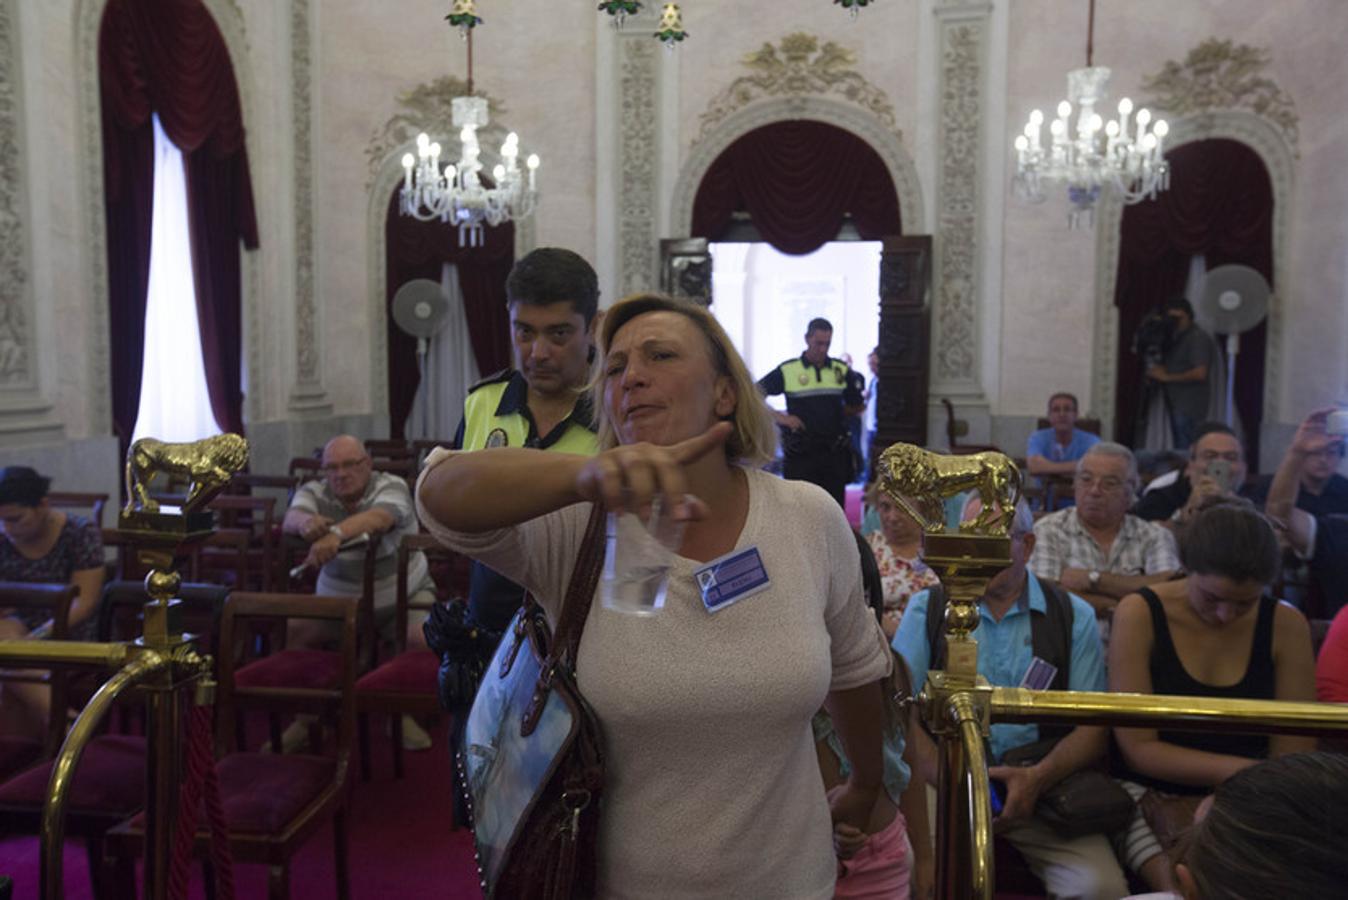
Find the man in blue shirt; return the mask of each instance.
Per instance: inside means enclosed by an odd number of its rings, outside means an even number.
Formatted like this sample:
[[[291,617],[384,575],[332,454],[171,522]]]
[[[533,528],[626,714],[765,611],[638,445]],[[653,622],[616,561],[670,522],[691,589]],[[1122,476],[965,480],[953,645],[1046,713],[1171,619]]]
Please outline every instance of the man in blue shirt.
[[[1052,475],[1072,476],[1075,471],[1075,464],[1091,446],[1099,441],[1099,437],[1074,427],[1078,417],[1078,401],[1072,393],[1058,392],[1050,397],[1048,405],[1048,419],[1051,427],[1035,431],[1027,441],[1026,461],[1030,474],[1037,476]]]
[[[1041,793],[1070,774],[1091,764],[1105,752],[1106,734],[1104,728],[1079,726],[1066,733],[1038,762],[1027,766],[992,765],[988,775],[1006,786],[1003,810],[995,821],[999,833],[1014,843],[1046,886],[1050,896],[1089,898],[1118,898],[1130,892],[1108,837],[1099,833],[1064,839],[1034,815],[1035,805]],[[1034,658],[1035,630],[1047,627],[1050,615],[1044,583],[1025,569],[1034,548],[1033,517],[1025,501],[1019,502],[1011,533],[1011,565],[991,580],[980,603],[980,623],[972,634],[979,644],[978,670],[993,686],[1020,687]],[[1067,689],[1075,691],[1104,691],[1106,682],[1101,644],[1092,607],[1083,599],[1069,594],[1071,617]],[[911,597],[892,646],[906,660],[917,692],[924,684],[932,657],[927,618],[931,593],[925,590]],[[1000,764],[1007,751],[1040,740],[1037,724],[994,724],[989,737],[991,761]],[[965,512],[966,520],[978,513],[976,499]]]

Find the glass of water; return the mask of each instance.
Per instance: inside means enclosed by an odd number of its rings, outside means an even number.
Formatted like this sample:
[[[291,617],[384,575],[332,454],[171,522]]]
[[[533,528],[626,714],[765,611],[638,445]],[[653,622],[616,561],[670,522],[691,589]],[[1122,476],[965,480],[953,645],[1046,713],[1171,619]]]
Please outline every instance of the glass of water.
[[[685,523],[674,519],[672,509],[658,497],[653,502],[650,515],[645,521],[631,513],[611,513],[607,516],[606,553],[600,589],[601,601],[605,607],[620,612],[637,615],[654,615],[663,607],[669,570],[682,542]]]

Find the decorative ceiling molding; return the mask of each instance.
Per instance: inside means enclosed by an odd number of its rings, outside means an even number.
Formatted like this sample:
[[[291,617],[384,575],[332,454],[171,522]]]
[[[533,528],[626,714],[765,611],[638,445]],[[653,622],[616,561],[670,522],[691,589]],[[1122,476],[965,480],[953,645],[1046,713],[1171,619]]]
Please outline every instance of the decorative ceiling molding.
[[[457,142],[457,134],[448,133],[452,120],[452,99],[469,94],[467,82],[455,76],[445,76],[418,85],[396,98],[400,109],[380,128],[373,133],[366,150],[367,163],[372,182],[387,159],[415,142],[416,135],[423,131],[431,135],[433,140],[448,140]],[[506,111],[501,102],[475,89],[474,94],[488,99],[490,123],[478,131],[483,160],[488,171],[508,131],[501,123]]]
[[[1283,133],[1294,154],[1299,156],[1299,117],[1292,99],[1275,80],[1265,73],[1272,57],[1267,49],[1237,43],[1228,39],[1210,38],[1193,48],[1182,61],[1168,61],[1157,74],[1143,80],[1143,88],[1150,96],[1148,105],[1165,110],[1173,115],[1192,116],[1226,110],[1243,110],[1251,112],[1275,124]]]
[[[767,43],[744,57],[743,64],[751,73],[740,77],[712,99],[700,120],[700,131],[694,143],[700,142],[720,123],[738,111],[758,100],[776,97],[837,95],[868,111],[897,133],[894,110],[885,92],[872,84],[854,68],[857,60],[855,53],[831,41],[824,42],[809,33],[797,32],[785,36],[777,46]]]

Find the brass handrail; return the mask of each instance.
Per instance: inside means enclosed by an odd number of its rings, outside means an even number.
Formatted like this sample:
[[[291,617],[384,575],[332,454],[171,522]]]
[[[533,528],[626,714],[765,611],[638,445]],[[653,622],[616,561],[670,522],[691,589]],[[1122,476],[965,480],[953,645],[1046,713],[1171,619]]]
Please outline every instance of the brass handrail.
[[[952,698],[951,713],[959,725],[965,761],[965,777],[963,786],[967,793],[972,832],[971,877],[974,896],[992,898],[994,886],[993,844],[991,818],[991,789],[986,758],[976,710],[968,693],[959,693]]]
[[[1148,695],[1129,693],[1101,693],[1058,691],[1035,691],[1019,688],[992,688],[990,706],[992,718],[999,722],[1049,722],[1084,725],[1136,726],[1164,725],[1187,731],[1223,731],[1253,733],[1275,733],[1309,736],[1348,731],[1348,705],[1323,703]]]
[[[64,824],[67,801],[75,770],[84,750],[93,737],[96,729],[116,699],[123,691],[144,679],[163,672],[171,666],[170,658],[154,651],[144,651],[117,671],[101,686],[75,720],[63,743],[50,776],[46,801],[43,808],[40,835],[40,854],[41,862],[39,895],[43,897],[62,897]],[[0,643],[0,658],[7,656],[8,647]],[[95,647],[120,647],[125,650],[125,645],[89,645]]]
[[[23,668],[30,664],[35,667],[47,668],[54,664],[65,666],[83,666],[115,669],[123,666],[132,652],[132,647],[124,643],[106,643],[60,640],[0,640],[0,661],[6,668]]]
[[[1338,704],[1096,692],[1036,691],[1020,688],[989,688],[985,686],[955,690],[949,697],[949,714],[959,727],[961,740],[948,742],[949,769],[964,776],[942,790],[958,789],[962,779],[971,791],[967,805],[943,796],[941,809],[967,811],[968,823],[954,823],[957,833],[970,835],[970,897],[991,898],[994,880],[990,788],[975,696],[987,700],[990,720],[995,723],[1052,722],[1062,724],[1106,726],[1172,726],[1184,730],[1290,734],[1310,736],[1348,732],[1348,704]],[[945,896],[960,896],[957,880],[950,880],[949,873],[938,872],[938,883],[948,885]],[[938,856],[938,865],[949,865],[952,861],[949,853]]]

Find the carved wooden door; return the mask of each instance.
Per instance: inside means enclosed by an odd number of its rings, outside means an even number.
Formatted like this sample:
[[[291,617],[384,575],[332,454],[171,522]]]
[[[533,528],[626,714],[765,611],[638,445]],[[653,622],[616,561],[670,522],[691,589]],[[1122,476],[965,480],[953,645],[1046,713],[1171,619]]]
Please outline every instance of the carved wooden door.
[[[876,434],[869,458],[873,460],[883,449],[898,441],[923,446],[927,444],[930,314],[928,301],[930,277],[931,235],[889,236],[883,239],[879,274],[880,316],[878,337],[879,355],[879,386],[876,404]]]

